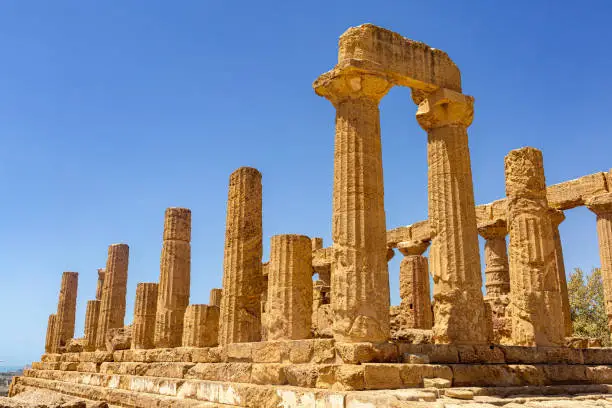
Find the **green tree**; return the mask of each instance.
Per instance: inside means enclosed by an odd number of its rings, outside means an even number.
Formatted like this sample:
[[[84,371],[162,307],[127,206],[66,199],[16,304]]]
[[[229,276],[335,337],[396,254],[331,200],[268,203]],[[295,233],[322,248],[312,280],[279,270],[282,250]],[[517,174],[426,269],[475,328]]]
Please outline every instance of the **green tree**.
[[[585,275],[581,268],[577,268],[569,275],[568,290],[572,321],[575,336],[582,337],[599,338],[603,346],[610,346],[610,335],[608,331],[604,297],[603,284],[601,272],[600,268],[594,268],[589,275]]]

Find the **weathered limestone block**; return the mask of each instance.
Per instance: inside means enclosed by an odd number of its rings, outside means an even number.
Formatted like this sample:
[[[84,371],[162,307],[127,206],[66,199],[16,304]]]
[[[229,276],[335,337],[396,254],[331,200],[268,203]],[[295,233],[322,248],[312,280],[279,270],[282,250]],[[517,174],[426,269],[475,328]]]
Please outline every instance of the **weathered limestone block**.
[[[186,208],[173,208],[166,209],[165,216],[162,251],[160,266],[160,276],[158,294],[154,341],[155,347],[161,348],[168,347],[177,347],[181,345],[185,310],[189,303],[190,292],[191,234],[191,211]]]
[[[209,305],[197,304],[188,306],[185,315],[182,342],[182,347],[215,347],[218,343],[218,337],[219,317],[220,311],[218,307]]]
[[[312,304],[313,300],[312,269],[312,245],[309,237],[301,235],[276,235],[271,238],[271,254],[270,259],[266,324],[267,340],[296,340],[309,338],[311,333]]]
[[[132,342],[132,326],[128,326],[120,328],[113,328],[106,331],[105,336],[105,343],[106,351],[111,353],[119,350],[123,350],[130,349]]]
[[[262,195],[261,174],[254,168],[242,167],[232,173],[230,177],[227,211],[224,259],[223,292],[220,315],[219,343],[222,345],[241,342],[258,341],[261,337],[261,297],[263,285],[262,265],[261,260],[263,251],[262,242]]]
[[[55,322],[53,345],[53,352],[58,352],[61,348],[66,346],[67,341],[74,337],[74,332],[76,309],[76,305],[78,285],[78,272],[64,272],[62,278],[56,317]]]
[[[434,282],[434,338],[436,343],[476,344],[486,342],[489,336],[482,291],[482,282],[476,217],[467,129],[473,118],[473,98],[450,90],[441,88],[430,94],[420,103],[416,116],[420,125],[428,134],[428,184],[429,226],[432,235],[429,255],[430,267]]]
[[[422,255],[428,248],[430,242],[424,241],[399,242],[398,248],[404,257],[400,264],[400,295],[401,299],[400,308],[400,317],[402,328],[432,329],[433,320],[430,297],[428,263],[427,258]]]
[[[109,246],[102,293],[102,299],[100,307],[98,326],[96,336],[96,349],[101,350],[106,349],[106,332],[111,329],[123,328],[124,324],[125,313],[128,269],[129,249],[128,245],[124,244],[113,244]]]
[[[99,300],[100,301],[102,300],[102,296],[104,281],[105,273],[105,269],[101,268],[97,269],[98,277],[96,289],[96,296],[95,300]]]
[[[77,338],[79,339],[72,338],[74,339],[69,339],[66,343],[65,349],[67,353],[79,353],[84,351],[86,346],[87,346],[87,342],[85,338]]]
[[[387,265],[386,225],[384,207],[384,194],[379,115],[379,102],[393,85],[383,77],[349,70],[335,70],[320,77],[314,84],[316,93],[327,98],[336,107],[336,127],[332,223],[333,253],[331,284],[331,302],[334,315],[333,337],[340,341],[385,341],[389,336],[389,279]]]
[[[90,300],[87,302],[84,333],[85,335],[85,346],[84,344],[85,351],[94,351],[96,347],[97,329],[99,319],[99,315],[101,302],[100,300]]]
[[[553,185],[547,187],[547,197],[550,207],[562,210],[570,209],[579,206],[584,205],[589,198],[597,195],[604,194],[608,191],[606,180],[605,173],[599,172]]]
[[[572,324],[568,290],[561,238],[560,239],[559,226],[565,219],[565,214],[561,210],[550,209],[549,212],[551,219],[551,223],[553,234],[553,238],[555,249],[555,260],[558,276],[558,282],[561,294],[562,310],[564,325],[564,337],[571,337],[573,332],[573,326]]]
[[[542,153],[536,149],[527,147],[511,151],[505,158],[506,192],[508,199],[508,226],[510,238],[509,253],[512,334],[514,345],[535,346],[563,345],[564,325],[562,313],[561,293],[559,286],[552,227],[546,195],[546,188]]]
[[[136,294],[132,332],[132,341],[131,348],[136,349],[149,349],[154,347],[154,339],[159,285],[156,283],[138,283],[137,287]]]
[[[220,308],[221,307],[222,297],[222,293],[223,293],[222,289],[218,288],[214,288],[210,290],[209,305],[212,306],[216,306]]]
[[[54,332],[55,330],[56,314],[51,314],[48,318],[48,322],[45,343],[45,353],[55,353],[54,340],[55,336]]]
[[[586,204],[589,209],[596,214],[597,231],[598,235],[602,280],[603,278],[604,295],[609,329],[612,334],[612,193],[607,193],[589,199]]]
[[[315,337],[320,338],[328,338],[333,337],[333,313],[332,309],[331,304],[323,304],[313,311],[312,316],[312,331]]]

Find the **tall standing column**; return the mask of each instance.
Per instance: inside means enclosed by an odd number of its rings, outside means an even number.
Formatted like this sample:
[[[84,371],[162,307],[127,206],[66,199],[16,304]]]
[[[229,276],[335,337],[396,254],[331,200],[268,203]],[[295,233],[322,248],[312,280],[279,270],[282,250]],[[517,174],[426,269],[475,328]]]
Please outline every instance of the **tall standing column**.
[[[132,331],[132,340],[131,349],[149,349],[154,347],[154,336],[155,332],[156,316],[158,297],[158,289],[159,285],[156,283],[138,283],[136,293],[134,312],[134,317]]]
[[[190,245],[191,233],[191,211],[186,208],[168,208],[165,213],[165,218],[160,268],[160,272],[154,342],[156,348],[179,347],[181,344],[185,310],[189,304],[190,290],[190,275],[191,249]]]
[[[562,345],[564,340],[564,325],[562,313],[561,293],[559,287],[552,227],[547,198],[542,153],[534,148],[527,147],[509,152],[505,159],[506,192],[508,203],[509,257],[512,330],[512,339],[515,345],[526,346],[541,346]]]
[[[332,75],[325,74],[320,81],[315,82],[315,89],[318,94],[327,98],[336,107],[336,118],[332,223],[333,253],[331,284],[331,304],[333,312],[333,332],[335,340],[349,342],[371,341],[376,342],[388,340],[390,334],[389,317],[390,299],[387,261],[386,228],[379,109],[379,102],[393,85],[387,79],[375,75],[354,71],[343,72],[339,70]]]
[[[612,334],[612,192],[594,197],[588,200],[586,204],[589,209],[597,215],[597,230],[598,236],[601,267],[601,271],[603,282],[605,304],[609,330]]]
[[[48,323],[45,342],[45,353],[52,353],[56,352],[54,345],[54,334],[56,318],[56,314],[51,314],[48,318]]]
[[[262,188],[260,172],[254,168],[242,167],[233,172],[230,176],[227,210],[224,258],[223,291],[220,314],[219,344],[223,345],[233,343],[259,341],[261,337],[261,295],[263,284],[262,265],[261,261],[263,253],[262,240]]]
[[[563,253],[561,238],[560,239],[559,225],[566,219],[563,211],[552,209],[549,210],[553,234],[553,238],[555,249],[555,258],[558,275],[558,283],[560,288],[564,326],[564,336],[568,337],[572,336],[573,330],[569,300],[565,267]]]
[[[218,288],[214,288],[210,290],[209,301],[209,305],[214,306],[221,307],[222,295],[222,289]]]
[[[86,351],[91,351],[95,350],[96,345],[97,331],[97,327],[99,319],[99,315],[101,300],[89,300],[87,303],[86,312],[84,333],[85,337],[85,347]]]
[[[102,300],[102,294],[104,281],[105,271],[103,268],[101,268],[97,270],[98,274],[98,277],[96,291],[96,300]]]
[[[129,248],[127,244],[113,244],[109,246],[102,293],[102,299],[100,307],[98,326],[96,336],[96,349],[101,350],[105,349],[105,338],[106,334],[109,329],[120,328],[124,327],[128,270]]]
[[[76,305],[78,285],[78,272],[63,272],[56,317],[55,325],[53,346],[55,347],[55,352],[59,351],[59,348],[64,347],[67,341],[74,337],[74,333],[76,310]]]
[[[422,255],[428,248],[430,242],[424,241],[409,241],[404,242],[400,242],[397,246],[399,250],[404,256],[400,264],[400,311],[402,324],[407,328],[426,329],[428,330],[432,328],[433,320],[430,296],[430,285],[428,267],[428,261],[426,257]]]
[[[416,115],[418,123],[428,134],[428,209],[432,240],[430,252],[430,266],[434,282],[434,314],[435,320],[433,330],[435,343],[476,344],[486,342],[489,336],[482,291],[482,281],[477,228],[467,128],[473,121],[473,98],[441,87],[421,101]]]
[[[271,238],[268,292],[268,302],[266,324],[267,340],[293,340],[310,338],[311,330],[312,306],[313,298],[312,271],[312,247],[310,238],[302,235],[276,235]]]

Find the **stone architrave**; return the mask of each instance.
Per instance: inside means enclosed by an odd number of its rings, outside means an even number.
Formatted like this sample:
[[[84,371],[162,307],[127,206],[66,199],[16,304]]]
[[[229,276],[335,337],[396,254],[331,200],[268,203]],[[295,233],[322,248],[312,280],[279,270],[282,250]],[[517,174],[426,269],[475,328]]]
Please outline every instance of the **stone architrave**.
[[[558,281],[561,294],[562,309],[564,325],[564,337],[571,337],[573,333],[573,326],[571,318],[571,312],[570,308],[566,274],[562,245],[559,229],[559,225],[565,220],[565,215],[563,211],[554,209],[550,209],[550,214],[553,233],[553,237],[555,248],[555,257],[558,276]]]
[[[132,326],[132,338],[131,349],[149,349],[154,347],[154,336],[155,332],[156,316],[158,297],[158,289],[159,285],[156,283],[138,283],[136,291],[133,325]]]
[[[336,341],[349,342],[371,341],[378,342],[387,340],[390,336],[389,313],[390,301],[387,259],[386,230],[380,125],[379,102],[392,87],[392,83],[384,77],[353,70],[338,69],[321,77],[316,83],[316,92],[330,101],[336,110],[332,223],[333,254],[331,284],[331,305],[333,312],[333,334]]]
[[[552,226],[549,214],[542,154],[536,148],[526,147],[509,152],[505,159],[505,172],[508,213],[510,286],[510,310],[512,322],[512,340],[515,345],[524,346],[555,346],[564,344],[564,326],[561,297],[559,285]]]
[[[416,116],[419,124],[428,133],[428,210],[432,241],[429,259],[434,282],[434,324],[433,331],[435,343],[474,344],[486,343],[489,334],[482,291],[482,281],[476,216],[467,128],[473,121],[473,98],[448,89],[440,88],[420,101]],[[413,99],[420,93],[413,92]]]
[[[220,310],[217,306],[198,304],[187,306],[184,318],[184,327],[182,341],[182,347],[215,347],[218,343],[218,338],[219,316]]]
[[[262,261],[263,250],[262,241],[262,194],[261,173],[254,168],[242,167],[230,174],[227,211],[224,258],[223,291],[220,314],[219,343],[223,345],[234,343],[259,341],[261,337],[261,297],[263,286]]]
[[[597,215],[596,219],[601,267],[601,273],[603,282],[605,305],[609,330],[612,334],[612,193],[607,193],[589,199],[586,204],[589,209]]]
[[[74,337],[74,333],[76,310],[76,305],[78,285],[78,272],[64,272],[62,278],[55,323],[53,346],[56,353],[62,348],[66,346],[66,342]]]
[[[124,327],[124,323],[126,307],[126,298],[128,271],[129,249],[128,245],[124,244],[113,244],[109,246],[104,279],[97,331],[96,336],[96,350],[106,350],[106,333],[111,329],[119,329]]]
[[[209,301],[209,305],[214,306],[221,307],[222,297],[223,293],[222,289],[218,288],[212,288],[210,292]]]
[[[311,327],[313,295],[312,266],[312,247],[310,238],[302,235],[276,235],[271,238],[268,283],[266,326],[267,340],[296,340],[309,338],[311,334]]]
[[[95,350],[96,344],[96,338],[97,328],[99,319],[99,315],[101,300],[88,300],[86,308],[86,312],[84,332],[84,340],[85,344],[84,345],[85,351],[91,351]]]
[[[56,314],[51,314],[48,318],[48,323],[45,342],[45,353],[55,353],[55,347],[53,346],[54,338],[54,334],[56,318]]]
[[[478,226],[478,232],[485,240],[484,253],[485,251],[485,284],[487,297],[497,297],[508,294],[510,290],[510,282],[508,256],[506,240],[507,230],[507,224],[505,220],[498,219],[485,224]]]
[[[102,300],[102,294],[104,281],[105,271],[102,267],[97,270],[98,274],[98,277],[96,291],[96,300]]]
[[[186,208],[173,208],[166,209],[165,216],[163,242],[160,265],[160,271],[154,341],[155,347],[160,348],[177,347],[181,345],[185,311],[189,303],[190,294],[191,230],[191,211]]]
[[[400,242],[397,246],[399,250],[404,256],[400,264],[400,294],[401,302],[399,307],[400,321],[403,328],[425,329],[430,330],[433,324],[433,320],[430,295],[430,286],[428,266],[428,260],[423,254],[429,246],[429,242],[425,241],[413,241],[411,242]]]

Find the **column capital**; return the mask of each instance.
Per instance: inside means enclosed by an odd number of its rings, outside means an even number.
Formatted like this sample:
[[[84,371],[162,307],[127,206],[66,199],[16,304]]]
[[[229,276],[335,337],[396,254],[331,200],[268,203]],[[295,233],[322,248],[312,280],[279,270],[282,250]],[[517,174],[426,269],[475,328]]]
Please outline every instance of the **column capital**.
[[[508,233],[506,220],[502,219],[496,219],[487,222],[478,226],[478,232],[484,239],[489,240],[499,238],[504,238]]]
[[[588,209],[598,215],[609,214],[607,213],[612,213],[612,192],[589,198],[585,203]]]
[[[395,253],[393,247],[388,247],[387,250],[387,255],[386,257],[388,263],[395,255]]]
[[[424,130],[428,131],[432,129],[448,126],[463,126],[467,127],[472,123],[474,110],[473,108],[474,98],[445,88],[441,88],[426,96],[419,104],[416,116],[418,123]]]
[[[412,256],[416,255],[420,256],[426,251],[430,244],[430,241],[402,241],[397,244],[398,250],[405,256]]]
[[[103,268],[99,268],[97,269],[98,277],[102,279],[103,279],[105,274],[105,269]]]
[[[358,99],[363,98],[370,99],[377,103],[386,95],[393,85],[389,80],[380,74],[370,73],[344,68],[346,69],[336,69],[319,77],[315,82],[313,86],[317,94],[326,98],[335,106],[349,99]]]
[[[563,211],[552,208],[550,208],[549,211],[550,218],[553,228],[557,228],[566,218],[566,217]]]

